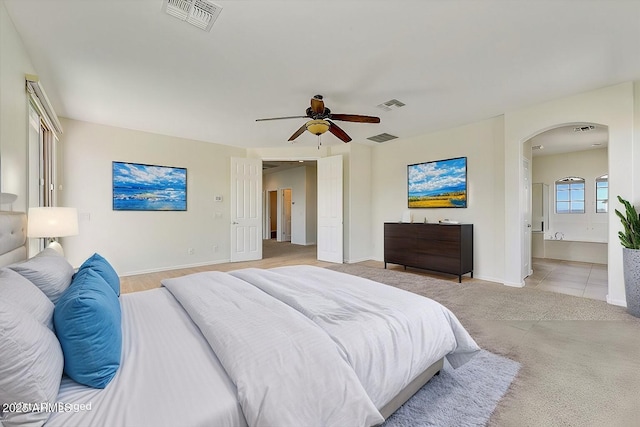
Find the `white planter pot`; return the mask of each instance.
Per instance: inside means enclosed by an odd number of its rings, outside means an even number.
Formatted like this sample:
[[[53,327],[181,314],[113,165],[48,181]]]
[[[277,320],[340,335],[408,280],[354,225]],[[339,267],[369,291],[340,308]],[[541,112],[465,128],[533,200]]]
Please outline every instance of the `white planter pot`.
[[[636,317],[640,317],[640,250],[625,248],[623,246],[623,265],[627,311],[630,314]]]

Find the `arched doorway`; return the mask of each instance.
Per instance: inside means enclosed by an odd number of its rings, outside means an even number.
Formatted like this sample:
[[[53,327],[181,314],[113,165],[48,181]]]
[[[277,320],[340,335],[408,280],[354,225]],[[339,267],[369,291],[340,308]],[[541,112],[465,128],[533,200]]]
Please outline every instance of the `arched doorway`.
[[[539,104],[505,114],[504,123],[505,158],[504,203],[504,284],[510,286],[523,286],[524,282],[520,276],[522,261],[522,251],[521,190],[521,164],[523,152],[523,142],[543,131],[557,127],[559,123],[577,123],[583,121],[605,125],[609,128],[608,160],[609,168],[609,190],[612,198],[618,195],[632,200],[637,192],[633,186],[635,156],[629,154],[634,152],[634,82],[624,83]],[[613,244],[621,227],[614,212],[610,209],[608,215],[610,224],[608,238],[610,244],[608,250],[608,303],[622,306],[626,306],[622,262],[622,252],[619,246]]]
[[[525,280],[526,286],[577,296],[601,300],[606,300],[608,289],[608,160],[609,128],[602,124],[585,122],[562,123],[537,134],[523,143],[523,159],[531,164],[529,170],[523,167],[525,187],[531,182],[531,190],[526,189],[523,212],[528,216],[526,220],[530,227],[526,230],[523,245],[529,245],[523,252],[523,267],[529,266],[530,270]]]

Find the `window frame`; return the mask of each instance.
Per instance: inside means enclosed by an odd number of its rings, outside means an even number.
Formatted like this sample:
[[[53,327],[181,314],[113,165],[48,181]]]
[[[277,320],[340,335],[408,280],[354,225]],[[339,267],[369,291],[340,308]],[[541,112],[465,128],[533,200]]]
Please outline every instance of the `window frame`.
[[[595,179],[595,213],[608,213],[609,190],[608,179],[608,173],[600,176]],[[604,188],[606,189],[606,199],[599,198],[598,193],[599,189],[600,190]],[[599,209],[598,204],[601,203],[604,205],[604,210]],[[598,184],[602,183],[606,183],[606,187],[599,187]]]
[[[570,176],[555,181],[554,189],[555,203],[554,202],[555,213],[560,215],[569,214],[585,214],[586,212],[585,206],[586,202],[586,196],[585,194],[586,190],[585,179],[580,177]],[[562,189],[561,191],[567,194],[567,200],[559,200],[559,186],[569,186],[566,190]],[[580,189],[582,193],[582,199],[578,199],[574,198],[574,191],[579,191]],[[572,207],[574,203],[579,203],[582,203],[582,210],[574,210]],[[559,203],[568,204],[568,210],[559,210]],[[575,186],[581,186],[581,188],[571,188]]]

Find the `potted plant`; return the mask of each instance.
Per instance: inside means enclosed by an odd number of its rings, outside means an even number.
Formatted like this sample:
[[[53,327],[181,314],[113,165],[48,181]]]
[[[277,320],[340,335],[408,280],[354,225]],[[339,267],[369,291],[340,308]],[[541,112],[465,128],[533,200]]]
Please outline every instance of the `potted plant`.
[[[618,233],[623,249],[623,269],[624,275],[627,312],[633,316],[640,317],[640,218],[634,206],[618,195],[618,200],[625,208],[624,214],[616,209],[615,212],[622,222],[624,230]]]

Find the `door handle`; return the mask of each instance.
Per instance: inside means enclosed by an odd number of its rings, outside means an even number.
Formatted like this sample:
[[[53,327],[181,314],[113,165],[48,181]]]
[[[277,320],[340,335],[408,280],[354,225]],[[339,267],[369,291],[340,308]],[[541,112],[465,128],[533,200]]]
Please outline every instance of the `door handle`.
[[[233,220],[232,224],[235,225],[240,224],[238,222],[234,221]]]

